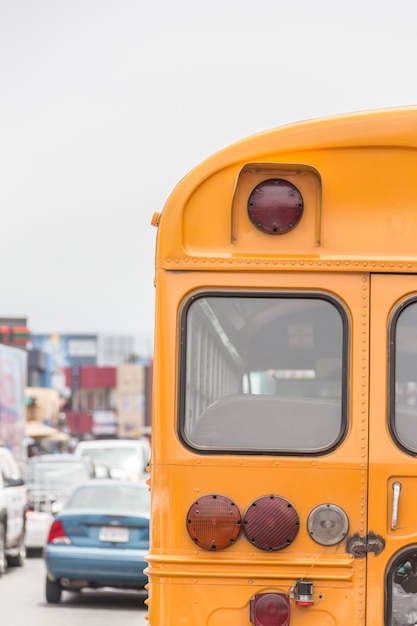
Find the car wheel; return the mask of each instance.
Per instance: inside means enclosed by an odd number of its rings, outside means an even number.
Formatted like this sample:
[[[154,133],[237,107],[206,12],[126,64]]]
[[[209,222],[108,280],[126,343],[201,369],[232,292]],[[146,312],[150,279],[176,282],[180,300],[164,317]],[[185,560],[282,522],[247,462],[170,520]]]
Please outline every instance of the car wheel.
[[[0,525],[0,577],[6,572],[7,566],[7,562],[5,546],[5,529],[3,525]]]
[[[22,534],[16,554],[11,556],[9,555],[7,558],[7,562],[10,567],[20,567],[24,565],[26,555],[25,538]]]
[[[57,604],[60,602],[62,591],[62,587],[59,581],[50,580],[47,576],[46,581],[46,599],[49,604]]]

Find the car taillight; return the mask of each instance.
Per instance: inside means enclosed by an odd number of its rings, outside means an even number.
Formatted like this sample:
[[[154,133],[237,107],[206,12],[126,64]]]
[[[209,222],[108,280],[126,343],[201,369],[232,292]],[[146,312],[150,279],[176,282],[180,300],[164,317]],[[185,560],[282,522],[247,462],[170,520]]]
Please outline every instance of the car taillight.
[[[250,621],[256,626],[288,626],[290,622],[290,611],[289,596],[282,593],[273,592],[256,594],[250,603]]]
[[[71,540],[65,533],[62,521],[56,519],[52,524],[50,528],[47,540],[47,543],[64,544],[72,544]]]
[[[238,507],[231,500],[226,497],[221,495],[214,494],[203,496],[198,499],[190,508],[187,514],[187,530],[192,540],[201,547],[208,550],[217,550],[225,548],[233,544],[239,535],[241,530],[241,515]]]
[[[304,204],[300,191],[290,181],[278,179],[269,179],[260,183],[255,187],[250,195],[247,208],[249,217],[252,223],[261,231],[268,234],[283,234],[288,232],[294,228],[299,222],[303,214]]]

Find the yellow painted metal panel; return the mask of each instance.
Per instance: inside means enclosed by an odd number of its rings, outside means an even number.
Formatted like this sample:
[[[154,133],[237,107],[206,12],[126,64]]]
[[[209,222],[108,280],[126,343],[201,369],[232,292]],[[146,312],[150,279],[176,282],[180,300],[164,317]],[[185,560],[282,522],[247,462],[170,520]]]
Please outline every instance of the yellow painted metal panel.
[[[288,593],[291,586],[299,579],[313,580],[317,602],[308,615],[318,623],[322,619],[343,626],[359,621],[365,607],[358,602],[365,587],[366,562],[356,560],[346,552],[344,542],[327,548],[315,543],[307,532],[308,513],[319,504],[330,501],[343,508],[349,515],[349,534],[366,534],[367,412],[367,350],[363,343],[367,336],[368,275],[351,273],[341,282],[338,273],[283,273],[169,272],[157,270],[157,303],[154,387],[154,419],[151,479],[153,502],[151,551],[149,557],[149,575],[152,596],[150,614],[152,624],[168,626],[179,623],[196,624],[194,611],[184,599],[194,593],[193,605],[200,619],[199,624],[216,625],[227,614],[230,626],[249,625],[249,603],[254,594],[269,588]],[[344,306],[351,321],[349,423],[348,434],[338,449],[327,455],[316,457],[291,457],[226,455],[201,455],[184,447],[177,433],[178,387],[178,325],[183,304],[195,289],[215,288],[228,291],[235,288],[258,292],[266,289],[322,292],[337,296]],[[218,493],[232,499],[243,513],[252,501],[266,494],[280,495],[292,502],[300,517],[300,530],[293,544],[281,551],[270,553],[255,549],[242,534],[232,547],[210,554],[193,545],[186,528],[187,510],[200,495]],[[300,610],[291,615],[291,624],[302,624],[308,614]],[[339,603],[342,596],[349,599],[349,611],[340,612]],[[223,588],[231,589],[223,600]],[[321,605],[326,597],[326,609]],[[232,611],[236,603],[241,607]]]
[[[401,551],[417,546],[417,520],[414,503],[417,484],[415,458],[396,444],[389,430],[388,373],[392,351],[388,332],[392,312],[409,296],[417,296],[417,210],[417,108],[408,108],[343,116],[285,127],[244,140],[218,153],[193,170],[174,190],[162,213],[152,220],[158,227],[156,258],[156,308],[151,481],[152,506],[151,545],[149,556],[150,626],[251,626],[249,607],[254,594],[271,591],[291,594],[297,580],[310,580],[313,585],[314,607],[300,607],[291,599],[291,625],[373,626],[391,623],[390,611],[392,570]],[[191,295],[205,291],[232,293],[237,289],[244,292],[324,293],[337,299],[350,321],[345,375],[349,384],[346,436],[334,450],[318,456],[203,454],[181,442],[178,426],[182,310]],[[212,552],[199,549],[187,533],[187,511],[199,497],[215,493],[225,495],[244,513],[253,500],[270,493],[288,499],[299,514],[300,526],[296,538],[287,548],[270,552],[256,549],[242,533],[230,548]],[[304,212],[298,226],[285,235],[267,235],[256,229],[247,215],[247,199],[255,186],[269,178],[285,177],[298,187],[304,200]],[[321,503],[335,503],[347,513],[349,521],[348,539],[327,548],[314,542],[307,529],[308,513]],[[392,523],[395,483],[401,483],[397,524]],[[365,551],[380,546],[380,554]]]
[[[324,270],[346,262],[352,271],[364,269],[364,263],[373,262],[375,268],[382,272],[387,262],[399,263],[399,271],[415,271],[414,242],[417,231],[417,218],[412,210],[417,193],[416,169],[417,165],[417,109],[405,109],[397,112],[393,111],[334,118],[282,128],[243,141],[215,155],[197,168],[179,184],[168,200],[160,217],[156,259],[157,266],[169,269],[241,269],[262,270],[273,262],[279,270],[286,263],[304,264],[309,269],[316,269],[319,262],[325,261]],[[271,177],[282,175],[299,185],[305,204],[304,214],[299,226],[286,235],[267,235],[253,228],[247,214],[247,200],[251,191],[260,180],[264,180],[266,163],[271,169]],[[318,247],[316,230],[317,202],[321,204],[321,229]],[[233,204],[236,222],[236,241],[232,236],[232,210]],[[238,178],[249,162],[252,166],[246,176]],[[316,171],[320,184],[314,181],[312,170]],[[406,260],[413,266],[403,265]]]

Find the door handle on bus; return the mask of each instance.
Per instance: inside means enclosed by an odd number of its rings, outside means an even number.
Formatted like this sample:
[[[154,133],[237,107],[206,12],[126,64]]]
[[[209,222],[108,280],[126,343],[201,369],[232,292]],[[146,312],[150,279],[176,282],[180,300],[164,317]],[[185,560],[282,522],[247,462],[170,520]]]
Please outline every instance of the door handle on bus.
[[[401,488],[401,483],[395,481],[392,486],[393,486],[393,501],[392,506],[391,529],[395,531],[397,527],[398,515],[398,509],[399,499]]]

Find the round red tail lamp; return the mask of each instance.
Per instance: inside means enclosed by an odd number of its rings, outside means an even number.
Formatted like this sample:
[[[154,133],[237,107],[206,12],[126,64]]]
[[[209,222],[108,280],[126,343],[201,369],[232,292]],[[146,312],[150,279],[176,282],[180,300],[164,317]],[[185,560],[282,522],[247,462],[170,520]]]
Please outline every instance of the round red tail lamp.
[[[213,551],[226,548],[234,543],[240,534],[241,528],[241,515],[239,510],[235,503],[226,497],[221,495],[214,494],[204,496],[198,499],[190,508],[187,515],[187,530],[192,540],[199,546],[204,549]]]
[[[252,616],[252,622],[257,626],[288,626],[290,622],[290,612],[289,599],[286,594],[276,593],[262,593],[255,596],[251,602],[252,604],[251,610]]]
[[[264,496],[254,501],[248,508],[244,516],[243,525],[244,532],[250,542],[258,548],[267,551],[277,551],[289,546],[293,542],[299,531],[299,517],[297,512],[289,501],[279,496],[272,495],[268,496]]]
[[[282,179],[268,179],[257,185],[252,192],[248,200],[248,214],[251,221],[258,229],[267,234],[284,234],[292,230],[299,222],[303,214],[304,205],[302,196],[298,188],[290,182]]]

